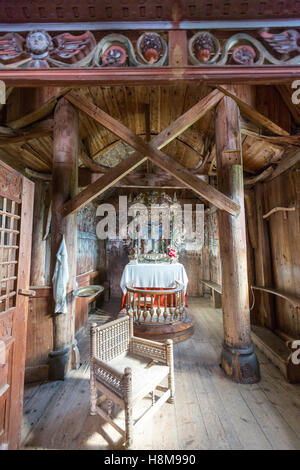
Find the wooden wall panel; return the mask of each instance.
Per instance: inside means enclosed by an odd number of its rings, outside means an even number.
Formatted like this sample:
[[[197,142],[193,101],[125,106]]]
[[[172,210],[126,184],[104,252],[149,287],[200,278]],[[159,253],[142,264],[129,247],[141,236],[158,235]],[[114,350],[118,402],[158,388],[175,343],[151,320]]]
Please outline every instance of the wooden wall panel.
[[[291,294],[300,295],[300,245],[299,241],[300,227],[299,205],[300,199],[300,173],[295,168],[284,173],[270,182],[264,184],[264,194],[266,210],[268,211],[275,207],[296,207],[296,211],[292,212],[287,212],[285,217],[283,212],[277,212],[271,215],[268,219],[269,223],[271,246],[274,288]],[[276,314],[277,328],[293,337],[300,338],[300,316],[291,306],[287,301],[276,297]]]
[[[274,87],[266,85],[261,85],[256,87],[256,109],[261,113],[273,121],[281,127],[289,132],[291,128],[291,115],[279,92]]]
[[[48,353],[53,350],[53,331],[52,312],[51,289],[48,287],[35,287],[36,296],[29,299],[28,323],[27,330],[26,362],[25,375],[25,382],[29,382],[41,380],[48,378]]]
[[[33,287],[36,292],[36,297],[30,298],[29,303],[26,362],[25,381],[29,382],[48,379],[48,353],[53,350],[53,323],[52,314],[53,310],[52,299],[50,274],[48,269],[45,275],[45,281],[49,286],[37,287]],[[105,259],[103,255],[103,242],[99,241],[96,236],[96,224],[95,211],[94,205],[90,204],[78,212],[78,219],[77,270],[77,283],[79,287],[91,284],[98,284],[106,280]],[[84,326],[87,321],[88,317],[89,304],[87,299],[81,299],[77,298],[76,302],[75,325],[75,332],[77,332]],[[46,265],[49,266],[50,242],[50,237],[48,237],[46,251]],[[98,267],[102,269],[97,270]]]
[[[77,275],[78,275],[92,271],[97,271],[101,263],[99,248],[99,241],[96,235],[96,210],[92,203],[90,203],[81,209],[78,213],[78,231],[77,254]]]

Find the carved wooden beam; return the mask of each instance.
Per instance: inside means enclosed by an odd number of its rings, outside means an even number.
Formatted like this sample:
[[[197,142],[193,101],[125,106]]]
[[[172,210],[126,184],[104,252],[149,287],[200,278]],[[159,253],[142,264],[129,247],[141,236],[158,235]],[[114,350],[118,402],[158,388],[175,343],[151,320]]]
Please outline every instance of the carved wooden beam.
[[[254,137],[257,139],[277,145],[289,145],[300,146],[300,135],[276,136],[268,136],[260,134],[257,132],[243,128],[242,127],[241,132],[241,134],[249,136]]]
[[[92,200],[97,196],[108,189],[133,170],[138,166],[147,160],[147,156],[132,154],[98,179],[92,183],[79,193],[72,199],[66,202],[60,209],[63,216],[65,216],[75,212]]]
[[[192,124],[181,120],[182,116],[176,121],[176,126],[174,123],[166,129],[149,144],[143,140],[132,131],[99,108],[91,103],[87,100],[82,98],[73,92],[66,96],[69,101],[123,140],[129,145],[136,149],[139,153],[145,156],[144,159],[148,157],[155,164],[179,180],[186,186],[194,191],[222,210],[224,210],[235,216],[239,211],[239,205],[221,193],[213,187],[204,182],[196,176],[187,171],[184,167],[170,157],[153,146],[158,144],[162,144],[163,140],[168,142],[178,135],[187,127]],[[62,208],[62,214],[67,215],[79,209],[82,205],[86,204],[85,197],[89,200],[99,194],[98,182],[92,183],[96,186],[92,189],[96,191],[94,195],[90,192],[91,184],[85,191],[89,191],[83,196],[77,195],[73,200],[66,202]],[[215,99],[218,96],[217,103],[223,97],[219,95],[214,95]],[[104,177],[99,181],[100,188],[102,188]],[[133,153],[134,161],[136,163],[137,155]],[[192,122],[195,122],[196,116],[193,116]],[[178,128],[178,120],[182,127]],[[173,134],[170,130],[171,126],[173,127]]]
[[[58,89],[56,88],[49,93],[45,91],[46,99],[44,99],[43,93],[39,93],[39,90],[32,90],[32,94],[30,97],[34,103],[34,109],[22,111],[26,114],[15,119],[11,120],[6,125],[14,129],[20,129],[25,127],[50,115],[54,108],[57,102],[57,100],[70,90],[70,87],[66,88],[67,87]],[[11,95],[11,99],[13,99],[13,95]],[[49,94],[52,97],[48,98]],[[39,73],[36,70],[35,73]],[[25,93],[28,93],[27,89]],[[1,74],[1,68],[0,71]]]
[[[269,178],[272,174],[274,170],[273,166],[269,166],[261,173],[257,175],[245,178],[244,179],[244,186],[246,187],[250,187],[255,185],[256,183],[264,181]]]
[[[85,147],[81,141],[79,143],[79,157],[82,163],[93,172],[98,173],[104,173],[106,172],[108,168],[95,161],[89,156]]]
[[[233,99],[238,105],[242,114],[252,121],[258,125],[263,127],[267,129],[271,132],[275,134],[285,136],[289,136],[290,134],[272,121],[257,111],[256,109],[249,105],[239,98],[231,91],[226,87],[220,86],[215,87],[221,91],[225,94]]]
[[[295,151],[296,150],[292,149],[284,155],[283,156],[280,162],[268,180],[268,181],[273,179],[281,174],[298,163],[300,162],[300,152],[299,150]]]
[[[50,173],[46,173],[38,172],[29,168],[26,168],[25,171],[26,175],[30,178],[43,181],[50,182],[52,179],[52,174]]]
[[[15,130],[9,127],[0,126],[0,146],[10,144],[25,142],[29,140],[50,135],[52,134],[53,130],[53,119],[49,119],[42,121],[21,130]]]

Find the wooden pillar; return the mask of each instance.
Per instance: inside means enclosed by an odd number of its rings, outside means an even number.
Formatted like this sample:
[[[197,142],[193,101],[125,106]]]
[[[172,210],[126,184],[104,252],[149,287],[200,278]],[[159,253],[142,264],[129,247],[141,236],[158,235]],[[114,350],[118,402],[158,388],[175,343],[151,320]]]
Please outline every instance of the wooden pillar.
[[[270,246],[270,240],[267,221],[263,219],[263,216],[266,211],[264,201],[264,183],[256,183],[255,188],[256,216],[257,214],[257,231],[258,235],[257,240],[257,247],[255,251],[255,265],[256,285],[260,286],[269,287],[273,285],[272,272],[272,262]],[[257,304],[259,308],[260,320],[260,324],[273,330],[276,328],[275,307],[274,296],[268,294],[268,293],[256,291],[255,294],[257,300]]]
[[[224,338],[221,362],[222,367],[227,375],[237,382],[244,383],[256,383],[260,378],[258,361],[254,352],[251,340],[247,268],[246,235],[244,205],[243,172],[241,148],[240,122],[239,109],[236,103],[226,95],[218,105],[216,113],[216,143],[217,159],[218,189],[231,198],[240,205],[240,212],[237,216],[233,216],[224,211],[219,211],[220,248],[222,271],[222,299]]]
[[[75,287],[76,279],[77,235],[77,214],[73,214],[63,218],[58,210],[63,203],[76,195],[77,188],[78,134],[78,114],[76,110],[66,99],[61,98],[56,106],[54,116],[53,153],[52,194],[51,253],[51,280],[56,262],[56,255],[64,235],[68,257],[69,279],[67,287],[67,313],[54,314],[54,327],[53,335],[54,349],[50,354],[50,360],[49,379],[58,380],[64,379],[66,373],[72,367],[76,367],[79,361],[78,352],[74,338],[75,322],[75,299],[72,294]]]
[[[45,205],[46,183],[40,180],[35,180],[34,206],[33,219],[32,246],[31,272],[30,277],[30,286],[45,286],[45,274],[46,252],[46,240],[43,240],[44,219]]]
[[[168,40],[169,47],[169,65],[174,67],[187,66],[188,58],[187,35],[185,30],[169,30],[169,42]]]

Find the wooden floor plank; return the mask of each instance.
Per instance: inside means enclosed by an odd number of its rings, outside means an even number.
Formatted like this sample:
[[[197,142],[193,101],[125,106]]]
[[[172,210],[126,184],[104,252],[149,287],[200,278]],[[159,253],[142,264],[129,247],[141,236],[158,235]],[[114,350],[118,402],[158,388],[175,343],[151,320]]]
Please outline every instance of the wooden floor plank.
[[[176,396],[174,405],[166,403],[135,437],[134,449],[300,449],[300,386],[287,383],[279,371],[261,352],[257,351],[261,366],[262,380],[258,385],[241,385],[234,383],[227,377],[219,366],[223,335],[222,326],[222,312],[213,308],[209,298],[188,298],[189,308],[196,320],[194,337],[174,346]],[[22,434],[22,448],[79,449],[122,449],[122,440],[117,432],[99,416],[89,416],[89,334],[88,329],[77,338],[82,362],[80,369],[72,372],[64,382],[57,382],[29,385],[25,387],[24,402],[24,416]],[[113,317],[118,311],[119,299],[114,299],[105,308]],[[88,321],[104,321],[100,315],[91,317]],[[123,426],[122,416],[118,413],[118,425]],[[140,405],[149,406],[149,400]]]

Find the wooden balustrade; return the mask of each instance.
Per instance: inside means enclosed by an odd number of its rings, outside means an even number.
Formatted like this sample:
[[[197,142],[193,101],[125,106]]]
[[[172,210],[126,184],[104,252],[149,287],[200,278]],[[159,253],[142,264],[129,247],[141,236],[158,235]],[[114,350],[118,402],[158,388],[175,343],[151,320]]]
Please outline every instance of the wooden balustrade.
[[[130,312],[133,314],[134,322],[137,323],[151,324],[160,323],[170,324],[185,320],[185,304],[184,285],[176,281],[176,287],[172,288],[157,289],[149,288],[145,289],[132,286],[126,286],[127,291],[126,302],[126,309],[128,313]]]

